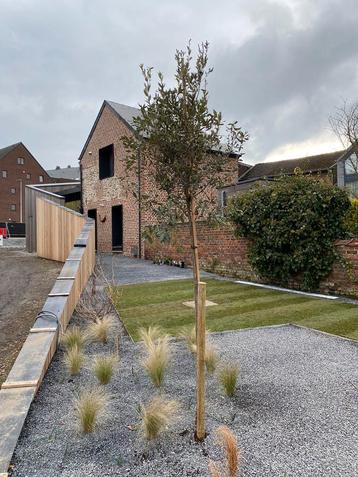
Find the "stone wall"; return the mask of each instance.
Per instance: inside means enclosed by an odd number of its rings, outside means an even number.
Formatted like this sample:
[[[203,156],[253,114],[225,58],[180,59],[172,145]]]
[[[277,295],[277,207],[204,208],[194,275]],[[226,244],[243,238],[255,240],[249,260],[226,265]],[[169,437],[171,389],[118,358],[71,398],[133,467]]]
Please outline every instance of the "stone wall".
[[[261,283],[268,283],[268,281],[258,276],[251,267],[248,258],[249,241],[244,238],[235,238],[231,226],[222,226],[218,228],[213,228],[204,223],[198,223],[199,256],[202,269],[224,275]],[[332,271],[326,279],[321,282],[319,292],[358,297],[358,239],[342,240],[336,242],[337,249],[344,260],[335,263]],[[167,258],[178,261],[184,261],[187,266],[192,264],[189,229],[187,223],[176,227],[170,244],[162,244],[157,241],[152,243],[146,242],[145,247],[145,258],[153,260],[163,260]],[[293,288],[300,289],[300,280],[292,280],[289,285]]]

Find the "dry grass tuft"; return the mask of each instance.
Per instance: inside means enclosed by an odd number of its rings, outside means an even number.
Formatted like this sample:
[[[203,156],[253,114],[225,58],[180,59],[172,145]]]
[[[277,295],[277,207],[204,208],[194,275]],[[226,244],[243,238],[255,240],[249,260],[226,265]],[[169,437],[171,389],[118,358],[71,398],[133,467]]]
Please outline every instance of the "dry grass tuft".
[[[183,327],[180,333],[180,336],[186,340],[189,350],[192,354],[196,354],[197,350],[196,337],[196,329],[195,325],[191,327]]]
[[[168,366],[170,360],[169,337],[167,336],[163,336],[153,343],[147,348],[147,355],[143,361],[143,365],[149,376],[152,382],[156,387],[160,387],[164,380],[165,372]]]
[[[209,461],[209,465],[208,463],[209,470],[211,474],[212,477],[224,477],[223,474],[218,466],[214,461],[210,460]]]
[[[83,433],[90,433],[94,431],[99,419],[103,418],[106,412],[108,404],[108,400],[101,388],[95,388],[97,389],[84,390],[74,401],[75,412],[78,419],[80,428]]]
[[[81,349],[78,348],[78,346],[73,346],[66,351],[64,359],[66,367],[71,375],[75,375],[79,374],[84,362],[84,356]]]
[[[223,367],[220,371],[219,376],[220,383],[221,383],[227,396],[233,397],[236,387],[239,369],[238,365],[234,364],[228,364]]]
[[[116,367],[118,363],[118,358],[114,355],[97,355],[94,359],[93,365],[93,369],[94,373],[100,384],[105,385],[109,383],[115,371]]]
[[[139,331],[139,335],[140,339],[144,342],[145,347],[146,347],[148,351],[158,340],[164,336],[163,331],[157,326],[150,326],[147,328],[140,328]]]
[[[210,460],[208,465],[212,477],[236,477],[239,468],[240,454],[237,443],[237,439],[231,430],[226,426],[220,426],[216,431],[218,438],[220,444],[223,448],[225,456],[223,464],[221,468],[217,463]]]
[[[68,351],[69,350],[73,348],[76,347],[80,350],[82,349],[85,343],[86,339],[85,335],[83,333],[78,326],[74,326],[70,328],[62,335],[61,340],[61,342],[65,347]]]
[[[161,433],[165,431],[169,425],[173,423],[176,419],[179,406],[177,402],[172,400],[168,400],[162,397],[156,397],[146,405],[140,405],[139,412],[140,418],[141,420],[139,428],[142,435],[148,440],[152,440],[158,437]]]
[[[215,371],[217,366],[218,360],[218,354],[216,349],[214,345],[210,343],[206,343],[205,352],[205,360],[206,368],[209,374],[214,374]]]
[[[108,337],[114,326],[114,322],[112,316],[105,316],[104,318],[98,319],[94,322],[89,325],[88,330],[88,334],[90,339],[101,342],[105,344],[108,340]]]

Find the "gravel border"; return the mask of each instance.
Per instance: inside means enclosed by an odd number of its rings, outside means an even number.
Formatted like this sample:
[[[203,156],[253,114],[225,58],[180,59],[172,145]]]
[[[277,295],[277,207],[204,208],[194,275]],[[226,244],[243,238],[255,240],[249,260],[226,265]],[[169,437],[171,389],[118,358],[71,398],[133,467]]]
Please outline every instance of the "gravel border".
[[[118,373],[106,389],[111,396],[110,414],[95,434],[83,437],[77,431],[73,417],[72,398],[83,387],[95,383],[91,370],[85,368],[77,378],[69,379],[63,367],[63,351],[58,351],[30,411],[13,458],[12,477],[88,477],[131,476],[135,477],[182,476],[208,476],[207,462],[209,458],[217,459],[220,455],[212,432],[219,424],[227,424],[236,432],[242,452],[242,466],[239,476],[358,476],[357,426],[358,396],[357,343],[321,335],[310,330],[286,325],[212,334],[211,338],[224,360],[238,360],[241,368],[238,390],[234,399],[224,397],[215,377],[207,377],[207,428],[209,435],[203,444],[193,442],[192,435],[195,404],[194,361],[182,340],[172,340],[173,362],[165,382],[164,393],[180,401],[182,411],[180,420],[155,444],[148,445],[139,438],[136,432],[127,427],[137,424],[136,404],[151,398],[155,393],[139,363],[143,345],[133,343],[124,336],[121,345],[121,365]],[[114,339],[106,345],[90,344],[86,351],[88,358],[97,353],[115,349]]]

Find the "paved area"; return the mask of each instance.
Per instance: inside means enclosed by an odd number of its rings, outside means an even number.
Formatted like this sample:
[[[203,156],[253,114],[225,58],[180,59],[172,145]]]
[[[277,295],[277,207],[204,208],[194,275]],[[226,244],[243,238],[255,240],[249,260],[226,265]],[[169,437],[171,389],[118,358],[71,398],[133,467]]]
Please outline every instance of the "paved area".
[[[21,249],[25,248],[26,244],[26,239],[24,238],[20,238],[14,237],[16,238],[11,238],[3,239],[3,246],[1,247],[8,248],[16,248],[16,249],[20,248]]]
[[[210,338],[219,351],[221,362],[238,362],[241,368],[235,398],[225,398],[216,376],[207,376],[206,411],[208,436],[202,445],[193,442],[193,431],[195,412],[195,361],[182,340],[171,341],[172,361],[167,373],[162,394],[180,401],[179,419],[158,442],[147,445],[136,432],[138,422],[137,405],[148,401],[156,393],[141,365],[143,350],[141,344],[134,344],[124,337],[120,347],[120,368],[106,390],[110,400],[107,416],[94,434],[84,436],[78,432],[73,407],[73,399],[82,388],[97,385],[90,364],[95,354],[114,351],[114,335],[107,345],[88,344],[85,351],[87,364],[78,376],[70,378],[64,368],[62,351],[58,352],[30,411],[14,455],[12,477],[97,477],[123,476],[140,477],[209,476],[208,465],[209,458],[216,460],[220,457],[216,443],[214,430],[221,424],[227,424],[237,434],[242,457],[239,477],[356,477],[358,473],[358,429],[356,423],[358,408],[358,348],[356,343],[291,326],[280,326],[212,334]]]
[[[61,263],[38,258],[26,252],[20,248],[0,248],[0,384],[4,381],[26,337],[52,286],[62,266]]]
[[[160,281],[192,278],[193,274],[192,269],[188,268],[181,268],[173,266],[152,264],[152,261],[126,257],[120,254],[101,254],[97,256],[97,260],[107,277],[109,278],[113,277],[116,283],[121,285],[141,283],[149,281]],[[202,276],[214,276],[213,274],[202,272]]]

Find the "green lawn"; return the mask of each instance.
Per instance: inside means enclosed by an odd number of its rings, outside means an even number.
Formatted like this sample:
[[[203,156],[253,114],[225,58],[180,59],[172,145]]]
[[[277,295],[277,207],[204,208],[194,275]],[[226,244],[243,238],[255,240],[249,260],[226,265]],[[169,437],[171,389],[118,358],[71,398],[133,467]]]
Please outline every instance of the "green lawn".
[[[358,339],[358,306],[330,300],[311,298],[305,296],[238,284],[232,282],[209,279],[207,283],[207,299],[219,305],[207,308],[207,328],[213,331],[219,331],[287,323],[295,323],[342,336]],[[127,285],[122,287],[123,293],[120,301],[117,305],[117,309],[128,331],[134,340],[138,340],[138,328],[153,325],[158,325],[172,335],[177,335],[183,326],[194,323],[194,311],[181,303],[193,299],[192,280],[174,280],[176,281],[154,282],[136,285]]]

